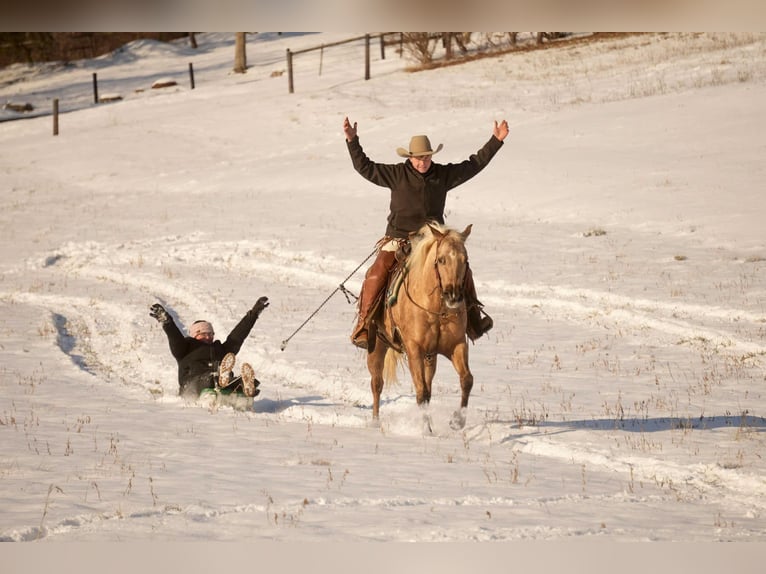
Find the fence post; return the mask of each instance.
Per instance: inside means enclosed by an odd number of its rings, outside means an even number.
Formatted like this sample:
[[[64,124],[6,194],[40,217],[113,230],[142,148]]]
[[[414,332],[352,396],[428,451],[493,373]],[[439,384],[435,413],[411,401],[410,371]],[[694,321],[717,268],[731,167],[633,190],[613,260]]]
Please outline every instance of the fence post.
[[[188,65],[189,68],[190,84],[192,90],[195,89],[195,85],[193,68],[193,64],[190,62]]]
[[[385,42],[384,38],[385,34],[381,32],[380,37],[380,46],[381,60],[385,60]]]
[[[59,132],[59,101],[57,98],[53,100],[53,136],[57,136]]]
[[[365,35],[365,80],[370,80],[370,35],[369,33]]]
[[[444,32],[442,36],[442,40],[446,51],[446,60],[452,60],[452,35],[448,32]]]
[[[97,73],[94,72],[92,75],[93,87],[94,99],[94,103],[97,104],[99,103],[98,92],[97,77]]]
[[[288,47],[286,51],[287,61],[288,83],[289,93],[294,93],[293,74],[292,53]]]

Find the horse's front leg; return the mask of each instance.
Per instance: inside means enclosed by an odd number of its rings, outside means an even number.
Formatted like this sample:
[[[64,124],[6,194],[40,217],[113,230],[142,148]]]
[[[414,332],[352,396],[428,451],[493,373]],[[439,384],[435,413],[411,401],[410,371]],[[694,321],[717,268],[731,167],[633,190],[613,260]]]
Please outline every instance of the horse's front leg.
[[[431,352],[424,355],[423,364],[424,390],[424,394],[426,397],[426,402],[430,402],[431,397],[433,380],[435,375],[437,358],[436,353]]]
[[[474,380],[468,364],[468,347],[467,342],[463,342],[456,345],[450,358],[454,368],[459,377],[461,389],[461,398],[460,409],[454,413],[450,424],[451,428],[456,430],[464,427],[466,419],[466,411]]]
[[[422,411],[424,433],[431,434],[432,430],[431,418],[427,409],[431,396],[431,381],[433,377],[433,360],[430,367],[428,361],[426,354],[419,348],[411,348],[407,350],[407,358],[412,380],[416,393],[416,400],[418,405]]]
[[[422,407],[429,403],[431,396],[431,389],[430,380],[427,379],[428,368],[426,364],[426,353],[421,349],[416,347],[407,349],[407,359],[413,384],[415,388],[417,404]]]

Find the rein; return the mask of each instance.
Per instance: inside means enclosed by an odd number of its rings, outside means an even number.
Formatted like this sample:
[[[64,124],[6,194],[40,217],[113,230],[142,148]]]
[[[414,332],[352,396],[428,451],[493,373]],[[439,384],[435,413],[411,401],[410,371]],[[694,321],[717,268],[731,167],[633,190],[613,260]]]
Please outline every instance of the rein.
[[[450,311],[443,311],[441,308],[437,311],[433,311],[418,303],[412,296],[409,290],[410,274],[408,273],[404,279],[404,287],[405,293],[410,301],[419,309],[431,315],[442,317],[445,317],[451,314],[457,314],[458,310]],[[432,292],[438,290],[443,295],[443,290],[441,278],[437,266],[437,261],[438,257],[434,256],[433,268],[437,281],[437,285]],[[438,239],[435,245],[435,252],[438,253],[438,249],[444,238]]]

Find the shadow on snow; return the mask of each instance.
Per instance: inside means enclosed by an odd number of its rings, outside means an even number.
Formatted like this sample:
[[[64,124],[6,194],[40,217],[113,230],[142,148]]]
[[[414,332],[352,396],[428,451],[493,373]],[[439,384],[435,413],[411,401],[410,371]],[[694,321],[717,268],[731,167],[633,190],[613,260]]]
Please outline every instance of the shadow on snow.
[[[563,432],[579,430],[586,430],[621,431],[635,433],[643,433],[664,432],[676,430],[684,431],[699,430],[714,430],[724,428],[739,429],[752,432],[766,432],[766,417],[751,416],[746,413],[736,415],[728,414],[723,415],[692,417],[658,417],[650,418],[598,419],[563,421],[495,421],[509,423],[515,428],[532,427],[543,429],[559,429],[555,432]],[[519,435],[508,436],[507,440],[515,440]]]

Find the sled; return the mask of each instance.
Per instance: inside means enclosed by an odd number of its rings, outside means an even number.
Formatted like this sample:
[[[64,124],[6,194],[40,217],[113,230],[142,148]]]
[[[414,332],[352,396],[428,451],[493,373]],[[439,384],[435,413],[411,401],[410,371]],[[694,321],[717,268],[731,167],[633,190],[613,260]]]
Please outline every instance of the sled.
[[[243,411],[248,410],[252,410],[254,397],[248,397],[239,389],[235,390],[231,388],[205,388],[200,394],[199,403],[204,406],[212,409],[224,406]]]

